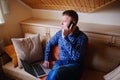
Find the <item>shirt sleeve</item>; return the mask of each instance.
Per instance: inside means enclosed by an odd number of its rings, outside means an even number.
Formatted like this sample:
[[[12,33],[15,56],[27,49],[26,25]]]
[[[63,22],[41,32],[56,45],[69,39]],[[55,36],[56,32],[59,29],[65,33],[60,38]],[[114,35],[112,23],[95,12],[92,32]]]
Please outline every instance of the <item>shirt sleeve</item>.
[[[79,60],[80,58],[84,58],[86,52],[88,47],[88,38],[86,37],[81,38],[81,37],[78,38],[76,44],[71,43],[70,41],[67,37],[62,39],[64,39],[64,45],[66,45],[66,47],[65,47],[68,52],[71,56],[72,60]]]
[[[59,34],[60,36],[60,31],[58,32],[47,42],[45,51],[45,55],[44,59],[45,61],[49,61],[51,56],[53,47],[58,44]]]

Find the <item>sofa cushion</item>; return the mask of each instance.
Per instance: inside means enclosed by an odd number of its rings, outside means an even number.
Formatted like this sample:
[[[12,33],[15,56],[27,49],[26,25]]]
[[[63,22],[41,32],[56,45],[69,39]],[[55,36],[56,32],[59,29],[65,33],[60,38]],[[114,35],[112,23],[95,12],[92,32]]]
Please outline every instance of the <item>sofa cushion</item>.
[[[26,72],[25,72],[23,68],[21,69],[18,67],[14,68],[16,67],[13,67],[13,65],[11,61],[2,66],[4,72],[7,76],[16,80],[40,80],[30,74]]]
[[[42,49],[40,45],[41,45],[39,35],[38,34],[36,35],[24,38],[12,38],[12,41],[15,48],[16,54],[17,52],[18,61],[18,65],[21,69],[22,65],[20,59],[22,60],[26,60],[28,63],[32,63],[39,60],[42,60],[43,56]]]
[[[119,64],[120,62],[120,53],[119,55],[120,51],[120,48],[114,47],[110,47],[104,43],[98,41],[94,41],[93,43],[92,41],[91,51],[92,53],[90,61],[89,59],[90,63],[90,66],[95,69],[101,71],[105,72],[109,72],[116,68]]]
[[[17,67],[18,66],[18,62],[16,53],[13,45],[9,45],[5,47],[4,46],[4,51],[9,55],[12,60],[12,62],[14,65],[14,67]]]

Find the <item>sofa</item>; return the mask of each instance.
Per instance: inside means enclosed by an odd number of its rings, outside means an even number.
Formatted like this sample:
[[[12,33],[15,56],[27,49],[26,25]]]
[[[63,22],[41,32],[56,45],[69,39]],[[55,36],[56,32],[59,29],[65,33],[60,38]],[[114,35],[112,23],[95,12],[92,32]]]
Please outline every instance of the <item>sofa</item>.
[[[104,75],[105,75],[117,67],[119,64],[120,58],[119,60],[120,55],[118,54],[120,49],[115,47],[110,47],[103,43],[99,41],[95,41],[91,39],[89,39],[89,44],[90,42],[89,49],[89,50],[86,57],[85,63],[84,70],[81,80],[104,80]],[[26,72],[25,72],[23,68],[21,69],[18,67],[14,67],[12,62],[9,56],[5,53],[4,53],[2,57],[2,62],[3,66],[2,64],[3,71],[5,74],[7,76],[13,79],[18,80],[45,80],[46,77],[40,78],[42,79],[38,78],[37,78],[31,75]],[[42,43],[43,48],[45,45],[45,43]],[[59,49],[55,50],[56,55],[57,55],[57,52],[56,51]],[[115,52],[114,53],[114,54],[111,53]],[[44,47],[43,50],[44,52]],[[42,65],[42,62],[41,63]]]

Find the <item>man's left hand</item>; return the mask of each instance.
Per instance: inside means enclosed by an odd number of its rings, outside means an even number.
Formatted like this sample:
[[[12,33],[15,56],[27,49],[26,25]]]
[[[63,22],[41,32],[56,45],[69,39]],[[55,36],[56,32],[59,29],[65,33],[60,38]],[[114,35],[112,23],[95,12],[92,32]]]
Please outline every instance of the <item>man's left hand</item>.
[[[67,37],[70,33],[70,30],[68,29],[62,29],[62,36],[63,38]]]

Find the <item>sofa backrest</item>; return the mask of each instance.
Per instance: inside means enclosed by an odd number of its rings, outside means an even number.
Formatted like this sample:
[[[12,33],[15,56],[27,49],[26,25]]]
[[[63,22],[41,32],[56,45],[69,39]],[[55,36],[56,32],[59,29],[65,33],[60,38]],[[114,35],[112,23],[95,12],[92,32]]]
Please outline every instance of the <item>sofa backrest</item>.
[[[120,47],[117,47],[111,46],[101,41],[96,40],[89,38],[89,42],[91,43],[90,48],[89,61],[88,59],[89,63],[88,61],[89,65],[89,67],[90,67],[97,70],[105,72],[107,72],[111,71],[115,68],[120,64],[120,53],[119,55],[120,51]]]

